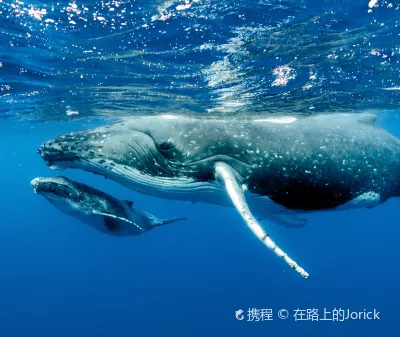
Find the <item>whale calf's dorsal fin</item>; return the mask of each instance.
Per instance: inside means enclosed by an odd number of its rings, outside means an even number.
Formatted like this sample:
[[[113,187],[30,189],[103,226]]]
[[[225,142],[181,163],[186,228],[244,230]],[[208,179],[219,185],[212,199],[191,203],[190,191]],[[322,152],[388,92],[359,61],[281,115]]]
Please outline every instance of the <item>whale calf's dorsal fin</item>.
[[[133,201],[127,200],[123,200],[127,205],[128,207],[132,207],[134,203]]]
[[[123,217],[117,216],[113,214],[106,213],[95,210],[94,210],[92,211],[93,215],[101,217],[102,220],[104,225],[107,229],[109,232],[113,232],[115,233],[120,231],[122,227],[125,227],[127,223],[128,225],[129,226],[133,225],[134,226],[142,232],[146,232],[144,229],[134,222],[130,220]]]

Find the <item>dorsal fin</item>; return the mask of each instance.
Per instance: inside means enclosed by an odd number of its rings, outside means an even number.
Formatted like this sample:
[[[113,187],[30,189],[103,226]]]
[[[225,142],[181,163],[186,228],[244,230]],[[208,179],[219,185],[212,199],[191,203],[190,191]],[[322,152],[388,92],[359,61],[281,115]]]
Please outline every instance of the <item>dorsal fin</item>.
[[[375,124],[377,117],[375,114],[371,113],[337,113],[335,114],[328,114],[316,115],[315,118],[320,119],[320,118],[324,120],[326,118],[330,119],[332,118],[341,120],[346,121],[355,121],[361,123],[368,124],[366,125],[371,125]]]
[[[370,124],[370,125],[375,124],[377,117],[376,115],[369,113],[364,113],[366,114],[361,114],[355,118],[361,123]]]

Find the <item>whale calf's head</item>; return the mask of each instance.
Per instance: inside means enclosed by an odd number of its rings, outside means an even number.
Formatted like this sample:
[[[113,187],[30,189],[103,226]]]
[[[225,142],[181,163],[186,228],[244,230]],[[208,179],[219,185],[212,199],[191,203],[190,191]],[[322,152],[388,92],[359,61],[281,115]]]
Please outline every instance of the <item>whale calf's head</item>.
[[[79,188],[79,184],[72,181],[67,178],[59,176],[61,177],[47,178],[36,178],[31,181],[31,185],[36,193],[41,195],[58,208],[63,211],[70,211],[89,212],[90,206],[87,201],[90,199],[86,192]]]
[[[42,194],[54,199],[59,198],[78,199],[79,197],[78,193],[75,187],[73,182],[67,178],[63,177],[57,177],[53,178],[36,178],[31,181],[31,184],[34,189],[35,193]]]
[[[89,215],[95,212],[107,214],[124,215],[125,209],[118,200],[103,192],[95,189],[85,184],[79,183],[62,176],[57,177],[43,178],[39,177],[32,180],[31,184],[35,192],[36,193],[44,197],[55,206],[62,211],[68,213],[79,213],[82,215]]]
[[[65,212],[70,213],[69,211],[77,212],[88,215],[93,213],[93,210],[103,213],[111,212],[114,213],[124,213],[124,208],[119,204],[117,200],[101,191],[95,189],[89,186],[74,181],[62,176],[57,177],[43,178],[39,177],[32,180],[31,184],[35,192],[43,196],[56,207]]]

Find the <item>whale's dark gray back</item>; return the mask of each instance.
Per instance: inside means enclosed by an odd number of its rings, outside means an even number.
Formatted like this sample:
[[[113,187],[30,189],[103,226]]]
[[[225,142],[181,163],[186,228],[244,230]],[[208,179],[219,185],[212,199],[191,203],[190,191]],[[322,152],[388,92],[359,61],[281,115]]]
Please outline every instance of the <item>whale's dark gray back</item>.
[[[400,144],[399,140],[374,124],[371,118],[356,117],[352,120],[347,118],[338,118],[327,123],[325,117],[305,118],[294,123],[278,127],[281,131],[270,131],[278,126],[253,126],[255,138],[262,135],[256,148],[264,149],[260,155],[247,156],[246,162],[256,166],[247,177],[248,188],[255,193],[268,196],[274,201],[291,209],[312,210],[318,210],[334,208],[368,192],[380,193],[381,202],[390,197],[399,195],[400,189],[399,179],[400,163]]]

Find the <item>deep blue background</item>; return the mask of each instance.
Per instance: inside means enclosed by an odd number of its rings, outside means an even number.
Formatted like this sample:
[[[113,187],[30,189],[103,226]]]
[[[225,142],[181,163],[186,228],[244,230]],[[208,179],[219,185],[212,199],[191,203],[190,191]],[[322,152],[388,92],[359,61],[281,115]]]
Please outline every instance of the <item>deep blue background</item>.
[[[0,183],[1,226],[0,245],[0,336],[31,337],[111,337],[138,336],[142,337],[217,336],[335,336],[398,336],[399,294],[400,274],[398,269],[400,229],[398,225],[399,200],[394,199],[374,209],[312,215],[307,227],[295,231],[270,224],[268,229],[275,240],[312,275],[309,280],[304,280],[289,269],[253,237],[234,210],[208,205],[174,202],[144,197],[97,176],[77,171],[67,171],[62,173],[123,198],[135,201],[138,206],[158,216],[189,216],[191,220],[158,228],[140,237],[116,238],[105,235],[59,212],[43,198],[34,194],[29,182],[34,177],[60,174],[48,169],[35,150],[44,140],[64,132],[97,125],[97,120],[84,123],[13,124],[1,122]],[[235,321],[235,310],[253,308],[273,308],[275,315],[279,309],[315,308],[331,310],[337,308],[359,311],[376,309],[381,312],[379,321],[316,322],[295,322],[291,319],[260,322]],[[380,116],[379,123],[400,135],[398,119],[392,113]]]

